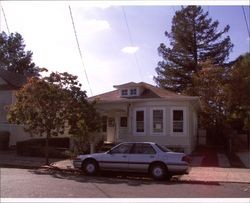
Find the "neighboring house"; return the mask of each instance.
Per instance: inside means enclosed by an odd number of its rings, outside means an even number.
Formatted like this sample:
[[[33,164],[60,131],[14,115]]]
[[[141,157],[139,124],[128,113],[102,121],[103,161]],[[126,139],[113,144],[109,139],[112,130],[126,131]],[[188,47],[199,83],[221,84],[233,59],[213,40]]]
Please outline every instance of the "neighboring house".
[[[7,118],[8,107],[12,104],[14,104],[16,100],[16,91],[22,87],[27,81],[26,77],[20,74],[11,72],[0,68],[0,131],[8,131],[10,134],[10,141],[9,145],[11,146],[15,146],[17,142],[29,139],[31,139],[30,133],[24,131],[23,126],[21,125],[17,125],[8,123]],[[68,130],[67,128],[65,134],[57,136],[60,137],[69,137]],[[33,136],[32,138],[41,138],[41,136]]]
[[[99,134],[107,143],[117,143],[125,141],[147,141],[154,142],[189,153],[193,151],[196,145],[197,137],[197,115],[200,108],[200,102],[198,97],[186,96],[180,95],[151,85],[143,82],[139,83],[130,82],[125,84],[114,86],[116,90],[95,96],[90,98],[90,100],[97,100],[96,108],[102,116],[102,128]]]
[[[26,83],[27,79],[26,77],[20,74],[14,73],[0,68],[0,131],[9,131],[10,133],[10,145],[15,145],[17,141],[25,140],[30,138],[30,135],[24,131],[22,126],[20,126],[8,123],[7,118],[7,116],[8,106],[14,103],[16,99],[15,95],[16,91]]]

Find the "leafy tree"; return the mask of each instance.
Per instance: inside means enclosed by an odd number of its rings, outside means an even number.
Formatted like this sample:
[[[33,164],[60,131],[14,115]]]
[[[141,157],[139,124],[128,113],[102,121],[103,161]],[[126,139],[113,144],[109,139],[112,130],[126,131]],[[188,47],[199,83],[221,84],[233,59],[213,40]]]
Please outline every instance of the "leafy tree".
[[[194,91],[200,96],[200,100],[202,108],[202,110],[199,115],[199,124],[207,130],[207,136],[208,142],[215,144],[225,144],[228,134],[230,130],[226,122],[227,118],[229,115],[229,111],[227,107],[227,92],[225,86],[229,80],[228,72],[225,72],[225,68],[213,64],[209,60],[201,64],[201,70],[193,74],[192,81],[194,85]]]
[[[38,69],[35,64],[32,60],[32,52],[30,51],[25,51],[25,46],[24,41],[22,37],[19,33],[12,33],[8,36],[5,32],[1,32],[3,33],[0,33],[0,67],[6,70],[13,72],[22,74],[27,76],[34,75],[38,75]]]
[[[69,127],[69,134],[71,134],[74,141],[75,149],[75,153],[80,153],[85,151],[86,145],[91,143],[93,138],[95,137],[91,137],[90,133],[95,132],[100,128],[100,117],[96,110],[95,106],[95,102],[88,102],[86,92],[81,90],[81,84],[77,80],[77,76],[74,76],[67,73],[62,73],[60,74],[56,73],[52,73],[50,77],[45,79],[48,81],[56,84],[60,84],[63,89],[68,93],[69,99],[67,103],[67,107],[69,110],[66,115]]]
[[[66,73],[52,73],[48,76],[41,79],[32,77],[24,87],[17,92],[16,99],[17,100],[15,104],[11,106],[8,116],[8,120],[13,123],[23,124],[25,130],[30,132],[34,135],[46,135],[46,144],[45,148],[46,164],[49,164],[48,155],[48,141],[51,136],[56,136],[60,134],[64,134],[69,127],[69,133],[79,136],[87,137],[89,131],[97,129],[98,125],[97,114],[92,103],[88,103],[85,92],[80,89],[81,85],[76,81],[77,77]]]
[[[228,35],[223,39],[223,35],[227,33],[229,29],[228,25],[220,31],[218,28],[219,23],[218,21],[214,21],[208,16],[208,12],[204,12],[200,6],[187,6],[176,12],[172,20],[172,25],[171,32],[165,32],[166,37],[170,40],[170,45],[169,47],[162,43],[160,45],[158,49],[159,55],[163,57],[163,61],[160,61],[156,69],[157,75],[154,79],[157,84],[161,87],[178,92],[185,92],[191,95],[197,95],[193,90],[194,84],[192,78],[193,74],[201,70],[201,63],[211,59],[212,64],[221,66],[227,59],[233,46]]]
[[[216,125],[217,122],[224,119],[228,113],[226,108],[226,94],[224,86],[227,82],[225,75],[224,68],[218,66],[212,65],[211,61],[207,61],[201,64],[202,69],[193,75],[193,83],[195,86],[194,90],[200,97],[202,108],[202,127],[208,127]]]
[[[247,118],[249,117],[250,111],[250,53],[248,53],[244,55],[239,57],[235,62],[232,67],[230,73],[230,77],[229,81],[226,85],[227,97],[227,108],[229,109],[230,115],[230,121],[236,124],[235,128],[239,130],[240,130],[245,127],[245,128],[249,129],[250,126],[247,127],[248,123]]]
[[[46,135],[46,144],[45,148],[46,164],[49,165],[48,154],[48,140],[51,136],[55,136],[59,134],[59,133],[63,134],[65,127],[65,106],[64,102],[65,94],[58,86],[52,85],[43,80],[36,78],[31,78],[25,86],[17,92],[16,97],[17,101],[10,109],[8,116],[9,122],[23,125],[25,130],[29,132],[33,135]]]

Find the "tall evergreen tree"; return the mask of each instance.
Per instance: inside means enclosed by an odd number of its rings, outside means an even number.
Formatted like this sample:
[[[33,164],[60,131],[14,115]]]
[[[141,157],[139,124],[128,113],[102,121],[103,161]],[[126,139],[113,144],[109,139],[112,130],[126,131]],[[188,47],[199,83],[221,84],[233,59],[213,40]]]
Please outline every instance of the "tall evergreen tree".
[[[9,71],[22,74],[27,76],[34,75],[38,75],[38,69],[35,64],[35,63],[32,62],[32,52],[30,51],[25,51],[25,46],[24,41],[22,37],[19,33],[12,33],[8,36],[5,32],[1,32],[3,33],[0,33],[0,68],[2,68]]]
[[[200,6],[187,6],[176,12],[172,20],[172,25],[171,32],[165,32],[166,37],[170,40],[170,45],[169,47],[162,43],[160,45],[158,49],[159,55],[163,57],[163,61],[160,61],[156,69],[157,75],[154,79],[158,86],[178,92],[185,92],[193,95],[197,94],[193,90],[194,85],[192,79],[193,74],[198,72],[201,68],[200,63],[210,60],[215,65],[221,65],[226,61],[233,46],[229,36],[223,37],[223,35],[227,33],[229,29],[229,24],[224,29],[220,30],[218,29],[219,21],[214,21],[208,16],[208,12],[204,12]]]

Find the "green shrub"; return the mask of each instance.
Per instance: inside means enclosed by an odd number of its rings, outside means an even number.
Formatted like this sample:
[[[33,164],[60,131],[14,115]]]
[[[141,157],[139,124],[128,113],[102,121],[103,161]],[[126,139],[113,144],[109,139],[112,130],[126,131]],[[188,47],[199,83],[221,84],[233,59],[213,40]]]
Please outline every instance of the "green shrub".
[[[34,139],[26,140],[21,142],[17,142],[16,148],[17,150],[17,154],[23,156],[24,156],[45,157],[45,138],[40,138],[38,139]],[[69,138],[50,138],[49,141],[49,156],[52,158],[65,158],[67,157],[65,153],[66,149],[67,151],[69,147]]]

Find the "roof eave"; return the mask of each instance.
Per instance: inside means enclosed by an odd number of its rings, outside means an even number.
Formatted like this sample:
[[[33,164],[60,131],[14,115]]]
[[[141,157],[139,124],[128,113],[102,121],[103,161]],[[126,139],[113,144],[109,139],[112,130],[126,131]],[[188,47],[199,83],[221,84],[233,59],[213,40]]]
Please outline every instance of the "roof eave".
[[[97,98],[96,102],[100,104],[115,103],[123,103],[140,102],[157,101],[199,101],[199,97],[193,97],[177,98],[173,98],[169,97],[171,98],[151,98],[139,99],[135,99],[119,100],[98,100]],[[95,100],[91,100],[89,101],[93,101]]]

